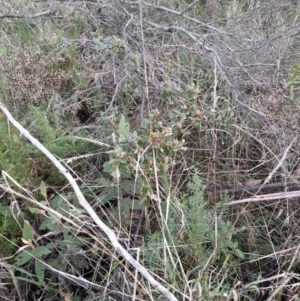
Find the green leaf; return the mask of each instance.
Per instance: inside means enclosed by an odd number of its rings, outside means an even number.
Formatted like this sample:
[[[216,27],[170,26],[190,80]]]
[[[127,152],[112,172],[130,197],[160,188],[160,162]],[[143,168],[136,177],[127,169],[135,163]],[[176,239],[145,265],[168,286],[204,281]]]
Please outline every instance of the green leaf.
[[[123,168],[123,166],[120,166],[120,171],[123,176],[127,178],[131,178],[132,176],[131,170],[132,169],[128,168],[128,166],[125,168]]]
[[[145,205],[138,200],[127,198],[124,199],[120,201],[120,205],[121,209],[122,209],[126,212],[130,212],[131,208],[133,210],[141,210],[145,208]]]
[[[26,219],[24,222],[22,234],[22,238],[26,240],[32,239],[34,234],[33,230],[28,221]]]
[[[239,249],[235,249],[235,253],[238,258],[243,259],[245,258],[245,256],[243,252]]]
[[[161,96],[163,97],[161,98],[166,98],[167,97],[169,93],[165,90],[163,91]]]
[[[70,252],[75,253],[73,252],[78,252],[81,250],[82,250],[83,245],[82,238],[74,237],[74,235],[68,234],[69,230],[67,229],[65,229],[64,234],[64,240],[61,241],[54,244],[60,249],[67,249],[69,253]],[[85,243],[89,243],[90,241],[89,239],[85,238]]]
[[[35,257],[37,258],[41,258],[42,256],[50,254],[52,251],[50,247],[43,246],[39,246],[32,250],[25,250],[23,251],[15,257],[15,262],[17,266],[19,266],[23,265],[28,262],[33,258]]]
[[[122,113],[119,123],[118,128],[118,132],[120,136],[124,136],[125,137],[130,133],[130,129],[129,124],[130,123],[126,122],[125,117]]]
[[[47,255],[51,253],[52,251],[51,249],[46,247],[47,246],[39,246],[37,247],[31,251],[33,257],[34,256],[38,258],[40,258],[44,255]]]
[[[52,221],[48,218],[46,218],[41,224],[39,228],[39,230],[53,230],[53,229],[55,225],[50,222]]]
[[[23,300],[22,299],[19,289],[19,285],[18,280],[15,275],[12,269],[9,270],[9,271],[11,275],[13,283],[19,297],[19,300]]]
[[[121,175],[120,171],[118,170],[120,169],[116,169],[115,171],[111,173],[111,176],[116,179],[119,179]]]
[[[39,213],[40,211],[40,209],[31,207],[28,208],[28,209],[30,213]]]
[[[14,217],[13,216],[10,209],[10,206],[0,206],[0,215],[10,218]]]
[[[55,258],[48,258],[46,261],[46,263],[52,267],[61,271],[64,271],[64,268],[65,262],[63,262],[63,258],[62,257],[59,257]]]
[[[41,224],[39,228],[41,230],[49,230],[54,232],[55,233],[59,233],[61,231],[60,228],[60,222],[57,217],[50,215],[50,216],[45,218],[45,219]]]
[[[43,180],[40,185],[40,191],[43,197],[44,195],[45,199],[47,195],[46,189],[46,186]]]
[[[18,254],[15,258],[15,263],[17,266],[21,266],[28,262],[32,259],[32,254],[27,251],[22,251],[22,252]]]
[[[44,286],[45,284],[44,280],[45,276],[45,271],[46,267],[41,261],[37,260],[36,259],[35,266],[35,273],[37,277],[40,284]]]
[[[60,208],[61,208],[61,207],[64,203],[63,199],[59,196],[57,196],[52,200],[51,205],[51,207],[56,210]]]
[[[115,187],[108,187],[106,190],[106,195],[101,199],[101,203],[104,204],[108,203],[111,199],[115,198],[118,194],[117,188]]]
[[[106,173],[110,173],[112,171],[112,167],[110,162],[108,161],[104,163],[103,166],[103,171]]]
[[[136,193],[140,193],[139,185],[134,181],[126,179],[126,180],[123,181],[120,185],[120,186],[124,192],[133,194]]]
[[[117,207],[111,208],[111,213],[114,217],[114,218],[121,226],[125,228],[128,227],[131,221],[130,217],[131,215],[131,211],[134,210],[141,210],[145,208],[145,205],[138,200],[134,200],[129,198],[126,198],[119,201],[119,208]]]

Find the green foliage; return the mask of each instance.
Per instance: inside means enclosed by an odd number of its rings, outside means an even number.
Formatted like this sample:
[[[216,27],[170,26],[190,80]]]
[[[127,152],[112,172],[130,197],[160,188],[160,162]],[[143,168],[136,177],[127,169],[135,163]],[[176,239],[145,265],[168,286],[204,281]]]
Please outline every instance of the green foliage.
[[[171,249],[174,257],[179,256],[181,265],[183,266],[184,272],[191,279],[197,279],[199,273],[209,275],[211,268],[218,266],[220,270],[220,275],[228,269],[238,264],[239,260],[244,258],[244,254],[238,247],[238,243],[232,239],[240,229],[234,228],[229,220],[223,219],[219,220],[215,212],[207,208],[207,204],[204,198],[204,186],[197,170],[192,173],[190,181],[187,183],[188,193],[184,194],[180,197],[181,201],[175,204],[174,199],[169,212],[164,233],[158,232],[150,234],[149,243],[147,250],[154,250],[145,252],[145,260],[151,269],[157,271],[171,265],[171,259],[167,257],[161,263],[159,258],[163,258],[160,250],[163,250],[163,237],[166,237],[168,245],[176,247]],[[206,293],[212,296],[219,296],[226,291],[225,277],[217,288],[216,286],[213,292],[209,290],[209,279],[204,277],[200,280],[203,287],[208,289]],[[172,283],[179,283],[183,272],[181,269],[174,269],[174,267],[166,274],[171,278],[167,280]],[[164,210],[167,211],[167,206],[163,205]]]
[[[33,40],[36,36],[37,32],[37,28],[35,24],[34,23],[30,23],[23,19],[15,19],[13,22],[13,32],[15,32],[17,34],[17,38],[24,43],[26,43]]]
[[[213,263],[219,260],[224,253],[226,255],[237,249],[237,243],[232,241],[232,237],[240,230],[232,228],[230,220],[222,219],[219,220],[217,215],[218,207],[222,207],[222,203],[218,204],[215,212],[208,209],[203,195],[203,191],[205,188],[199,175],[197,170],[193,172],[191,181],[186,185],[189,189],[189,196],[185,196],[182,203],[182,209],[184,213],[186,226],[185,237],[187,240],[187,245],[197,259],[197,263],[204,264],[208,260],[213,251],[215,253]],[[243,256],[240,250],[234,252],[239,255],[239,258]]]
[[[299,90],[300,84],[300,63],[296,63],[290,67],[289,72],[287,76],[287,78],[284,82],[284,85],[288,92],[289,98],[292,102],[296,104],[298,108],[298,103],[295,99],[295,92]]]
[[[125,57],[123,41],[115,36],[110,36],[104,37],[100,35],[100,36],[96,33],[94,33],[95,37],[93,38],[94,46],[96,51],[99,51],[99,49],[103,50],[104,49],[103,53],[104,57],[102,59],[106,60],[110,58],[112,56],[117,55],[121,58],[119,59],[124,59]]]
[[[84,244],[88,242],[87,237],[83,240],[78,233],[75,235],[72,228],[66,223],[62,224],[63,221],[55,215],[48,213],[41,214],[38,210],[35,214],[40,224],[38,230],[47,232],[51,231],[55,235],[62,234],[64,239],[42,245],[36,245],[32,228],[28,221],[24,221],[22,240],[27,246],[25,249],[14,257],[14,262],[17,268],[21,271],[20,267],[26,268],[33,260],[35,264],[35,274],[33,278],[41,287],[45,287],[47,285],[45,275],[46,271],[46,267],[45,263],[61,271],[66,271],[68,268],[68,264],[65,260],[65,256],[70,256],[79,252]],[[65,200],[65,196],[61,195],[54,198],[51,202],[51,208],[69,219],[82,213],[83,210],[72,210]],[[75,264],[76,258],[75,254],[73,259],[68,259],[70,263]],[[21,275],[28,274],[24,269]],[[41,203],[49,204],[46,200]],[[59,253],[55,252],[59,249]],[[30,210],[33,212],[36,210]]]
[[[0,148],[0,168],[7,172],[18,182],[22,185],[26,183],[38,184],[42,178],[49,183],[57,185],[65,183],[65,179],[40,151],[18,133],[16,129],[9,124],[3,117],[0,121],[0,138],[2,142]],[[26,128],[30,128],[31,134],[37,138],[50,152],[60,158],[66,158],[70,156],[86,153],[97,149],[96,146],[83,140],[75,140],[70,136],[61,131],[61,127],[58,123],[53,114],[42,108],[37,108],[31,107],[30,111],[25,115],[22,122]]]
[[[27,240],[32,240],[34,232],[33,231],[33,230],[28,221],[27,222],[25,219],[23,228],[22,237],[23,239],[29,241]]]
[[[120,225],[125,229],[129,226],[130,226],[131,221],[130,219],[130,215],[132,210],[141,210],[145,208],[145,205],[143,204],[138,200],[133,200],[129,198],[121,199],[118,208],[115,208],[111,209],[111,214],[114,218],[114,220],[120,227]]]
[[[31,250],[27,250],[23,251],[15,257],[15,263],[17,266],[21,266],[29,262],[32,258],[40,259],[45,255],[47,255],[51,253],[51,249],[54,247],[50,244],[49,245],[43,246],[38,246]]]
[[[166,171],[166,167],[168,163],[182,147],[182,143],[177,140],[179,128],[164,127],[158,118],[159,112],[155,111],[152,113],[153,119],[152,125],[145,120],[144,126],[139,129],[139,132],[130,130],[129,123],[123,115],[112,114],[109,120],[103,117],[103,121],[109,122],[112,126],[110,140],[114,150],[109,152],[109,160],[103,163],[102,177],[107,180],[108,176],[111,180],[110,187],[106,187],[106,193],[102,198],[102,203],[105,204],[114,199],[119,199],[118,208],[121,212],[120,216],[124,216],[124,221],[128,224],[129,207],[132,205],[132,210],[138,210],[151,202],[150,198],[154,183],[150,181],[146,178],[154,173],[153,158],[153,149],[155,153],[158,171],[160,169],[163,176]],[[131,202],[127,196],[133,197],[137,201]],[[117,213],[113,209],[112,215],[117,216]],[[121,222],[119,217],[116,221]],[[142,170],[141,176],[136,176],[140,174]],[[128,202],[132,203],[129,206]]]
[[[130,134],[130,127],[128,122],[126,122],[125,117],[124,115],[121,115],[118,128],[118,133],[122,138],[122,136],[125,137]]]
[[[22,183],[26,182],[28,178],[27,176],[30,169],[30,160],[28,156],[34,148],[23,138],[19,134],[16,129],[11,126],[4,118],[0,118],[0,137],[1,141],[0,150],[0,169],[6,171],[12,175],[16,177],[16,179]]]
[[[190,190],[191,196],[183,196],[182,208],[184,215],[187,227],[185,234],[186,244],[188,247],[196,257],[200,264],[204,264],[208,259],[214,246],[213,234],[214,224],[212,213],[206,210],[206,205],[203,196],[203,189],[205,188],[201,180],[196,173],[194,173],[191,181],[187,185]]]
[[[2,200],[2,204],[0,207],[0,258],[12,256],[16,248],[16,244],[17,244],[19,240],[18,238],[20,231],[18,224],[15,220],[11,212],[11,211],[10,207],[3,204],[5,200]],[[15,217],[17,214],[17,212],[15,212]]]

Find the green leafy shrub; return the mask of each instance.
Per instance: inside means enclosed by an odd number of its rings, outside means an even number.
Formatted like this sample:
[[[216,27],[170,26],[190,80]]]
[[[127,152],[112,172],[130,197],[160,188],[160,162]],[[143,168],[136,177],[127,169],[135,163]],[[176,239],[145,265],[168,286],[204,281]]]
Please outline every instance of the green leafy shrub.
[[[66,222],[50,212],[48,213],[33,207],[29,207],[29,211],[36,216],[34,225],[25,220],[23,223],[22,238],[22,242],[27,247],[13,258],[18,271],[16,280],[20,279],[28,273],[24,267],[30,265],[31,262],[34,262],[35,270],[35,275],[31,275],[32,280],[41,287],[47,287],[46,267],[45,263],[50,266],[61,271],[68,271],[71,263],[79,267],[76,261],[77,255],[82,249],[89,239],[85,236],[84,240],[80,235],[74,235],[74,229]],[[66,196],[62,195],[54,198],[51,202],[51,208],[66,218],[71,219],[83,212],[79,210],[74,210],[66,200]],[[47,243],[36,240],[36,233],[52,233],[50,234],[63,238],[53,242]],[[45,201],[41,201],[42,204],[49,205],[49,200]],[[37,232],[33,230],[34,226],[38,227]],[[44,185],[41,185],[41,190],[44,190]],[[46,191],[42,193],[46,195]]]
[[[240,229],[233,227],[231,222],[225,216],[221,219],[218,218],[217,212],[209,209],[203,195],[205,187],[202,182],[197,170],[195,170],[192,175],[190,180],[187,185],[188,191],[180,196],[179,201],[175,202],[176,198],[173,199],[170,207],[163,203],[162,208],[163,215],[166,220],[161,222],[164,232],[156,232],[152,233],[149,229],[149,243],[146,247],[145,252],[145,261],[151,270],[157,273],[163,272],[165,276],[169,277],[168,282],[175,285],[182,282],[182,278],[187,276],[189,281],[200,282],[203,289],[203,299],[210,297],[220,296],[227,290],[231,280],[229,279],[228,270],[234,268],[238,265],[240,259],[244,259],[244,253],[238,248],[238,243],[234,238]],[[212,292],[209,288],[209,276],[214,268],[218,268],[219,274],[219,283]],[[169,248],[172,255],[168,254],[167,256],[162,253],[165,248]],[[177,263],[174,267],[175,257]]]
[[[5,205],[5,203],[3,199],[0,208],[0,256],[1,258],[8,257],[12,256],[15,250],[16,250],[16,246],[19,242],[19,238],[18,238],[20,231],[18,223],[15,220],[11,212],[11,210],[9,206]],[[19,213],[15,212],[15,216],[19,215],[17,214]]]

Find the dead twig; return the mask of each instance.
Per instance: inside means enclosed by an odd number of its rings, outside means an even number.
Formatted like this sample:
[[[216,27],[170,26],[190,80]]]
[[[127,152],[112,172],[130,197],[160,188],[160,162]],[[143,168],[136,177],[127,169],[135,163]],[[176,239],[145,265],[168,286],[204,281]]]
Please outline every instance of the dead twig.
[[[284,192],[270,194],[258,195],[248,198],[240,200],[232,201],[224,204],[225,206],[234,205],[251,202],[253,202],[268,201],[282,199],[293,198],[300,197],[300,190],[296,190],[298,191]]]
[[[49,8],[48,10],[32,15],[20,15],[8,14],[0,15],[0,19],[12,19],[17,18],[21,19],[22,18],[29,19],[41,17],[46,16],[50,16],[52,12]]]
[[[271,179],[275,173],[283,164],[287,157],[287,155],[292,146],[296,140],[297,138],[295,137],[288,147],[286,149],[283,154],[281,159],[279,160],[277,165],[276,166],[268,176],[263,183],[263,185],[268,184]]]
[[[252,186],[240,187],[224,189],[219,189],[215,191],[211,190],[207,190],[205,193],[205,196],[209,197],[211,196],[225,194],[234,195],[236,196],[245,194],[251,196],[255,194],[262,193],[270,193],[288,191],[295,191],[300,189],[300,185],[294,182],[280,183],[282,182],[278,183],[274,183],[266,184],[262,187],[262,184],[260,184]]]

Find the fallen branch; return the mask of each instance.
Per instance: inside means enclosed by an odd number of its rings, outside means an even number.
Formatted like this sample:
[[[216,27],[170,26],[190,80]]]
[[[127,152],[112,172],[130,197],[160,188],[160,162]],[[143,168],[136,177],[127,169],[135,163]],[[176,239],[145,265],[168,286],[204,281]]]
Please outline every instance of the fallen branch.
[[[215,197],[219,196],[223,194],[227,194],[231,196],[235,196],[238,197],[239,195],[243,195],[243,196],[247,195],[250,197],[259,193],[262,194],[279,192],[283,192],[300,190],[300,186],[297,182],[293,181],[295,182],[291,182],[281,183],[283,182],[267,184],[264,185],[260,184],[252,186],[239,187],[233,188],[226,188],[215,190],[205,190],[204,192],[205,197]]]
[[[110,241],[114,249],[144,277],[149,283],[169,300],[172,301],[178,301],[178,299],[163,286],[153,278],[153,276],[138,262],[126,251],[118,241],[116,234],[100,220],[97,214],[86,200],[81,191],[75,180],[69,172],[55,157],[52,153],[51,153],[36,139],[24,128],[14,119],[10,113],[6,108],[2,102],[0,102],[0,108],[6,116],[9,121],[18,129],[21,135],[27,139],[44,154],[47,156],[50,161],[54,164],[61,174],[65,176],[71,185],[76,195],[81,206],[85,209],[97,226],[106,234]]]
[[[293,198],[300,197],[300,190],[295,191],[267,194],[254,196],[252,197],[240,200],[232,201],[224,204],[225,206],[232,205],[240,204],[244,203],[253,202],[268,201],[282,199]]]
[[[26,19],[42,17],[43,16],[47,16],[51,15],[52,12],[48,9],[49,10],[32,15],[20,15],[8,14],[0,15],[0,19],[11,19],[18,18],[16,19],[26,18]]]

